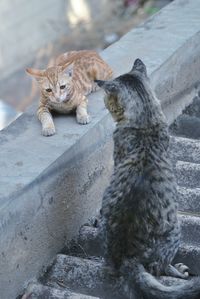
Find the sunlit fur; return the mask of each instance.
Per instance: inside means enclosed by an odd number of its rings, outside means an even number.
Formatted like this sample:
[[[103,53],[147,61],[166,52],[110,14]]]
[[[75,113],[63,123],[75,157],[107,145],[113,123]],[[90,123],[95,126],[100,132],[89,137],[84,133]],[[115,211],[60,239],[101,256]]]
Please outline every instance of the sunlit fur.
[[[200,299],[200,279],[194,280],[177,286],[167,287],[161,284],[153,275],[166,274],[181,278],[187,278],[188,274],[186,266],[182,264],[173,266],[171,264],[179,246],[180,240],[180,227],[178,221],[176,199],[177,194],[175,179],[170,161],[168,150],[169,144],[169,137],[164,115],[159,101],[151,88],[144,63],[137,58],[131,71],[111,81],[96,80],[97,84],[104,89],[106,93],[105,104],[116,122],[116,128],[113,135],[114,143],[114,170],[110,184],[104,194],[102,204],[102,218],[101,231],[105,246],[105,256],[106,262],[113,266],[118,275],[122,275],[129,284],[131,299]]]
[[[56,111],[60,113],[69,113],[75,110],[78,123],[82,124],[86,124],[90,122],[90,117],[87,112],[87,103],[88,101],[86,96],[97,89],[97,85],[94,80],[99,79],[106,80],[112,77],[112,71],[108,64],[94,51],[85,50],[81,51],[73,51],[65,53],[58,57],[53,67],[49,67],[45,70],[40,70],[29,68],[26,71],[37,80],[40,90],[41,96],[39,106],[37,113],[38,117],[42,124],[42,131],[43,135],[48,136],[55,134],[55,128],[50,111]]]

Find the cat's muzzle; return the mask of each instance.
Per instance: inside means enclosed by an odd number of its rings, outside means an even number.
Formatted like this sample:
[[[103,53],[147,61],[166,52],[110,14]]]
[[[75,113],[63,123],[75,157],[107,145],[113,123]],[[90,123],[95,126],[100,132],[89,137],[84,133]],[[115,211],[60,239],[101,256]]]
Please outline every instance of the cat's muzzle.
[[[67,102],[71,99],[70,95],[67,95],[63,101],[63,102]]]

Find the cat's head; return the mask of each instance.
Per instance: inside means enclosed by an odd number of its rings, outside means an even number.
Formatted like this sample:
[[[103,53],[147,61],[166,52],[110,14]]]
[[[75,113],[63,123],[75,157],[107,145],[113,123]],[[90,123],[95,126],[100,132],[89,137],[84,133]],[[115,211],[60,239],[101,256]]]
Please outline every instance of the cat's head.
[[[139,59],[136,59],[132,68],[130,72],[125,74],[118,77],[113,80],[108,81],[96,80],[95,82],[105,91],[107,95],[104,100],[107,108],[110,112],[112,116],[117,123],[121,123],[133,126],[137,128],[145,128],[156,124],[164,121],[164,116],[161,110],[160,104],[150,86],[149,81],[145,64]]]
[[[45,70],[40,70],[31,68],[27,68],[25,71],[36,79],[39,85],[40,90],[43,96],[47,98],[52,102],[57,103],[66,102],[70,100],[72,92],[72,81],[73,65],[66,65],[62,66],[56,66],[50,67]]]

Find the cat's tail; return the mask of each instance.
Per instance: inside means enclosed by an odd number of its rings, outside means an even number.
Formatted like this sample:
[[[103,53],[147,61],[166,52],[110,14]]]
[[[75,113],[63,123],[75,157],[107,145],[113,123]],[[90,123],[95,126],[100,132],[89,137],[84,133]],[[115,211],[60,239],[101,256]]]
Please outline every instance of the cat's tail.
[[[200,278],[194,278],[189,281],[185,280],[181,283],[177,285],[170,286],[166,286],[159,282],[156,278],[146,271],[143,265],[134,260],[135,261],[126,260],[121,268],[124,278],[127,278],[128,282],[129,288],[136,291],[137,295],[132,297],[136,299],[142,298],[147,299],[200,299]]]

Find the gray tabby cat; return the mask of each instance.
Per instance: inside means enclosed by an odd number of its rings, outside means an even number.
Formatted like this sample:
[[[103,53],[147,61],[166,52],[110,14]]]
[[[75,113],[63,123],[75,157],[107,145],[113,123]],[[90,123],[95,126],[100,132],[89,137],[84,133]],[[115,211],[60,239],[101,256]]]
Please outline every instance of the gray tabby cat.
[[[200,279],[197,278],[177,286],[163,286],[153,275],[159,276],[164,274],[185,279],[188,275],[188,267],[182,264],[170,265],[179,247],[180,235],[180,228],[177,217],[177,206],[175,202],[177,196],[175,180],[168,154],[169,137],[166,122],[159,102],[150,86],[145,66],[141,60],[137,59],[131,71],[111,81],[95,81],[107,94],[105,104],[117,124],[114,134],[114,171],[111,182],[104,195],[102,205],[102,229],[105,243],[106,261],[125,276],[133,290],[138,290],[130,298],[167,299],[200,299]]]

